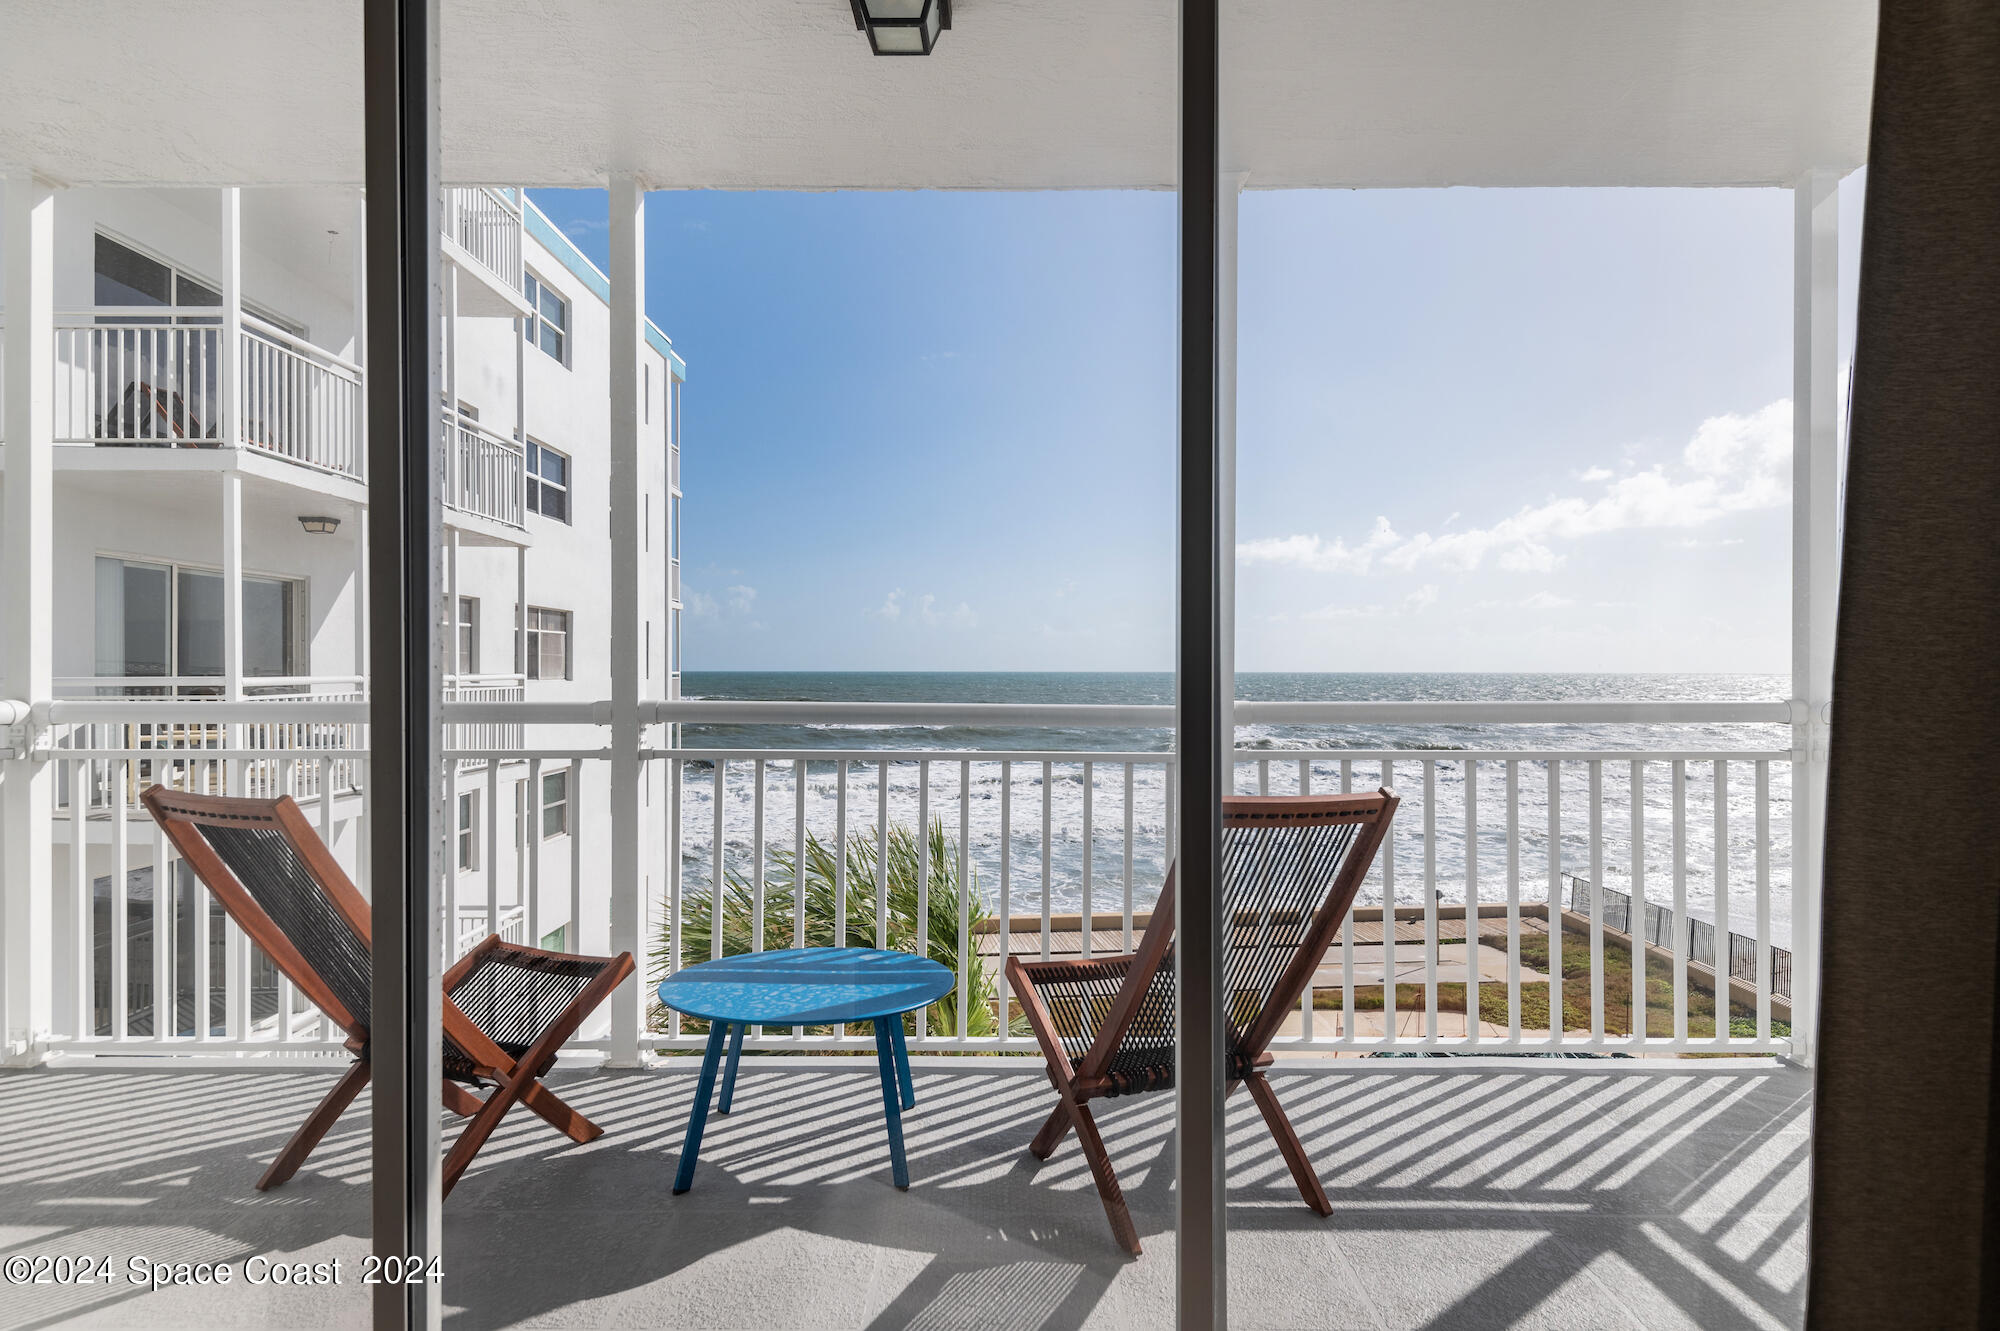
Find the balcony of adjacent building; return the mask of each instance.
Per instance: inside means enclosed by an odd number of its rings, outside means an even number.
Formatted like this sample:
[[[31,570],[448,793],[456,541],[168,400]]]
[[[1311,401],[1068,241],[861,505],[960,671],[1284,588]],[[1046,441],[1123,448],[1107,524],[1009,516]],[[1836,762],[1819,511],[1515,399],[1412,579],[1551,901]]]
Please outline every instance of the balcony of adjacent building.
[[[54,466],[68,484],[129,489],[135,477],[154,501],[200,503],[214,493],[213,476],[233,472],[254,498],[295,503],[301,490],[322,499],[321,511],[358,512],[367,504],[365,373],[359,339],[343,330],[331,346],[314,340],[305,324],[223,282],[99,231],[94,238],[96,303],[57,308],[49,328]],[[439,239],[453,297],[452,318],[521,318],[532,312],[521,292],[523,226],[519,192],[455,187],[446,191]],[[444,414],[439,443],[446,457],[445,522],[472,544],[526,545],[524,447],[460,412]],[[351,276],[354,201],[325,190],[236,191],[234,262],[225,253],[220,271],[241,269],[245,229],[261,246],[296,255],[326,250],[326,273],[283,273],[302,284]],[[217,191],[161,191],[152,200],[156,212],[184,225],[186,212],[211,220],[187,195]],[[20,333],[0,307],[0,345]],[[359,298],[339,310],[341,327],[354,322]],[[502,367],[506,378],[519,378],[517,362]],[[223,246],[222,234],[210,234],[203,245]]]

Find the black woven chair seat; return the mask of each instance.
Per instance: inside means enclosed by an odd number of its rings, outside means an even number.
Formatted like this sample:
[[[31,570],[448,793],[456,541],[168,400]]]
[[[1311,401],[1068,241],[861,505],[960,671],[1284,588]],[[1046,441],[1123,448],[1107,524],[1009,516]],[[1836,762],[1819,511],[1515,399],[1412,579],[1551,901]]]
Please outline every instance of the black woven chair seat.
[[[357,1020],[366,1026],[370,1009],[372,964],[368,947],[320,887],[283,833],[273,826],[249,825],[204,827],[208,842],[258,904],[293,942]],[[615,959],[557,956],[503,944],[490,950],[451,995],[454,1002],[500,1048],[515,1060],[527,1052],[591,980],[615,963]],[[451,1080],[474,1085],[484,1084],[479,1063],[446,1036],[443,1045],[443,1073]]]
[[[452,1002],[509,1056],[517,1059],[527,1052],[565,1011],[589,983],[616,963],[615,959],[552,955],[502,944],[489,950],[451,993]],[[454,1054],[468,1073],[474,1062],[446,1039],[445,1074],[459,1080],[478,1080],[474,1075],[459,1076],[453,1069]]]
[[[327,1017],[339,1023],[356,1058],[258,1181],[260,1191],[290,1179],[371,1078],[372,954],[367,933],[371,907],[290,796],[267,800],[188,794],[154,784],[140,797],[184,860],[252,942]],[[603,1132],[540,1080],[591,1012],[636,970],[630,952],[608,958],[569,955],[509,944],[495,934],[465,954],[446,976],[440,1047],[445,1107],[469,1120],[443,1160],[442,1192],[448,1194],[509,1109],[524,1102],[569,1140],[587,1144]],[[483,1098],[463,1088],[491,1086]]]
[[[1222,866],[1218,923],[1224,923],[1220,975],[1226,1028],[1221,1069],[1227,1082],[1247,1085],[1308,1205],[1323,1217],[1333,1209],[1268,1080],[1269,1046],[1301,1004],[1311,1002],[1312,980],[1360,887],[1396,809],[1397,799],[1386,787],[1373,795],[1225,797],[1222,812]],[[1083,1148],[1115,1235],[1128,1253],[1141,1253],[1139,1238],[1089,1102],[1171,1089],[1177,1080],[1174,874],[1170,871],[1143,938],[1130,956],[1084,960],[1007,960],[1005,968],[1048,1063],[1049,1078],[1061,1098],[1029,1146],[1043,1160],[1073,1130]]]

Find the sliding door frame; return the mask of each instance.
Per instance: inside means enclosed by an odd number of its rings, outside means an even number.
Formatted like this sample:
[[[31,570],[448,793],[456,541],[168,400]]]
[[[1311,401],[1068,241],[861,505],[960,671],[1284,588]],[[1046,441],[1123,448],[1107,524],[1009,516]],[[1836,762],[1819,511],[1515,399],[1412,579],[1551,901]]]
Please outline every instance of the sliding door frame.
[[[366,0],[364,18],[369,485],[369,843],[374,951],[373,1251],[383,1258],[441,1259],[438,937],[431,897],[441,872],[436,773],[440,743],[435,625],[439,617],[436,403],[440,390],[434,314],[442,306],[438,258],[438,0]],[[1183,0],[1180,7],[1178,580],[1176,646],[1179,852],[1178,856],[1176,1297],[1183,1331],[1212,1331],[1226,1324],[1220,800],[1228,788],[1233,743],[1224,624],[1228,483],[1221,444],[1221,211],[1218,0]],[[397,1331],[436,1327],[442,1320],[438,1281],[374,1287],[374,1323]]]
[[[435,639],[440,612],[438,484],[440,364],[435,313],[442,308],[439,263],[438,0],[366,0],[364,11],[366,406],[370,521],[367,540],[369,760],[367,786],[373,963],[370,1030],[373,1095],[372,1252],[393,1269],[417,1262],[417,1279],[373,1286],[373,1324],[384,1331],[427,1331],[441,1325],[441,1031],[438,917],[432,901],[442,870],[438,771],[440,660]]]
[[[1222,192],[1219,121],[1219,0],[1182,0],[1180,12],[1178,588],[1176,650],[1179,847],[1177,856],[1176,1285],[1177,1325],[1184,1331],[1215,1331],[1226,1324],[1226,1262],[1221,891],[1221,799],[1228,789],[1234,737],[1223,639],[1226,559],[1224,504],[1234,497],[1223,467],[1220,401]]]

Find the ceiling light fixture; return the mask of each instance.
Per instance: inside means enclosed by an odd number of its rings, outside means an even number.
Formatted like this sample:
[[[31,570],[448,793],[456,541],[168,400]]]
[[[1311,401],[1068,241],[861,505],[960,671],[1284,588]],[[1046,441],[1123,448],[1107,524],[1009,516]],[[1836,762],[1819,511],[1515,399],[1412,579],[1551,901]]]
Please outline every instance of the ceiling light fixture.
[[[874,55],[928,55],[932,50],[940,32],[952,27],[951,0],[850,0],[857,29],[867,32]]]

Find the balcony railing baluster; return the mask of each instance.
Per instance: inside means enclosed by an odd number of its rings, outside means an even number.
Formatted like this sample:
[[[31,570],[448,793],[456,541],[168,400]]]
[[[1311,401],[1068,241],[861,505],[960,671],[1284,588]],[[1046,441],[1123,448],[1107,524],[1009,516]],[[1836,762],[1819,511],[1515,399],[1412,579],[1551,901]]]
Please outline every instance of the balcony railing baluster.
[[[1321,965],[1338,986],[1314,990],[1276,1045],[1284,1052],[1465,1049],[1786,1052],[1786,989],[1771,944],[1777,855],[1772,812],[1789,798],[1772,773],[1790,774],[1788,752],[1366,752],[1320,748],[1293,754],[1238,753],[1238,783],[1280,794],[1391,783],[1421,762],[1420,786],[1364,889],[1363,903]],[[955,1010],[926,1016],[919,1038],[930,1048],[1029,1050],[1010,1029],[1011,1006],[998,972],[1018,936],[1026,953],[1077,955],[1114,946],[1092,936],[1106,867],[1117,875],[1117,944],[1131,947],[1171,855],[1171,752],[740,749],[645,750],[645,761],[666,763],[668,865],[647,874],[661,897],[652,907],[670,964],[679,964],[691,921],[705,917],[713,956],[727,935],[764,948],[845,935],[855,906],[847,856],[857,836],[873,841],[876,939],[956,961]],[[361,789],[366,740],[349,702],[300,717],[301,698],[235,703],[151,699],[60,702],[55,738],[69,901],[59,917],[73,922],[61,959],[58,1054],[209,1050],[333,1051],[333,1034],[233,929],[217,939],[207,895],[194,885],[186,903],[165,841],[133,806],[147,782],[297,798],[345,861],[366,844]],[[463,949],[491,928],[534,944],[554,922],[567,887],[572,947],[603,932],[608,903],[586,884],[583,827],[571,824],[567,885],[544,859],[540,777],[558,763],[570,769],[569,818],[582,818],[604,750],[526,748],[525,724],[576,720],[520,701],[518,680],[454,679],[449,702],[504,703],[521,721],[451,720],[447,791],[478,791],[487,822],[478,825],[476,863],[439,887],[448,949]],[[1401,924],[1422,928],[1420,1035],[1397,1031],[1397,850],[1423,856],[1424,901]],[[1673,809],[1672,878],[1671,931],[1648,927],[1645,810],[1648,773],[1674,778],[1652,797]],[[1505,826],[1506,921],[1483,927],[1481,837]],[[1672,961],[1672,1032],[1646,1038],[1645,958],[1661,943],[1654,964]],[[1489,946],[1504,954],[1506,1014],[1480,1036],[1480,959]],[[1561,955],[1567,920],[1571,966],[1590,956],[1589,1012],[1563,1013]],[[861,1047],[868,1037],[844,1029],[757,1035],[758,1047]],[[1630,897],[1607,881],[1606,820],[1630,828]],[[1756,935],[1740,949],[1729,934],[1731,896],[1744,878],[1755,880]],[[513,859],[499,828],[504,790],[525,773]],[[1623,1025],[1624,983],[1605,993],[1606,956],[1631,949],[1630,1025]],[[850,827],[853,772],[873,772],[875,816]],[[1589,799],[1573,810],[1562,799],[1564,761],[1584,764]],[[1564,893],[1565,841],[1585,846],[1591,877]],[[703,1038],[671,1022],[647,1036],[654,1047],[691,1048]],[[889,850],[912,832],[914,881],[892,878]],[[1546,863],[1552,886],[1547,903],[1522,901],[1521,883]],[[1039,826],[1015,827],[1015,798],[1040,786]],[[830,852],[832,881],[800,880],[818,845]],[[1544,971],[1524,964],[1524,941],[1542,935],[1550,945]],[[1712,889],[1714,945],[1688,907]],[[1696,995],[1714,1007],[1715,1032],[1690,1032]],[[1504,773],[1503,816],[1480,806],[1481,790]],[[1729,1033],[1731,983],[1756,1033]],[[1756,846],[1729,847],[1743,814],[1755,820]],[[1025,890],[1016,872],[1024,853],[1042,861]],[[736,919],[731,876],[744,887],[749,920]],[[1548,821],[1521,817],[1521,805],[1540,796]],[[1709,764],[1708,780],[1686,782],[1688,764]],[[936,907],[938,928],[904,932]],[[1550,1017],[1523,1020],[1544,991]],[[1465,949],[1464,969],[1442,957],[1445,946]],[[1730,781],[1734,764],[1750,764],[1755,780]],[[1098,860],[1099,834],[1116,838],[1108,860]],[[1546,773],[1540,789],[1521,781],[1523,768]],[[923,834],[936,813],[942,842]]]

